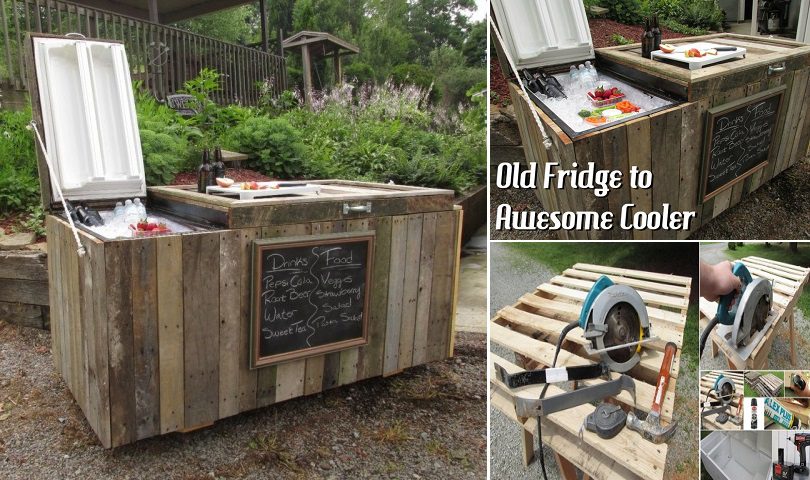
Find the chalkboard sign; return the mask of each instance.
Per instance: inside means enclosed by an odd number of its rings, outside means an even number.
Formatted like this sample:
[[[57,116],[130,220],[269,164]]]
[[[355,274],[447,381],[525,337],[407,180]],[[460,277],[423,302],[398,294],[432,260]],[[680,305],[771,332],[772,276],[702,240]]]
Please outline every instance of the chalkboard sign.
[[[253,253],[252,344],[251,367],[255,368],[297,358],[322,354],[361,345],[367,344],[369,290],[371,279],[374,235],[367,232],[337,234],[255,241]]]
[[[785,87],[782,86],[711,109],[707,113],[707,127],[703,164],[703,201],[707,200],[746,178],[767,165],[771,150],[776,144],[774,137],[778,126]]]

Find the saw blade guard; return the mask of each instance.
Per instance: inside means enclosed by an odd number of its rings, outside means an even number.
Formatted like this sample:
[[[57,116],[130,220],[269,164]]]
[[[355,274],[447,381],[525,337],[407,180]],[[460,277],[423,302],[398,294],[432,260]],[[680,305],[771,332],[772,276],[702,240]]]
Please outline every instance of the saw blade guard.
[[[722,375],[719,375],[714,384],[713,389],[717,394],[718,399],[724,407],[730,405],[736,392],[736,387],[733,381],[729,378]]]
[[[720,297],[716,314],[720,324],[730,326],[734,324],[735,319],[740,303],[739,298],[746,288],[753,280],[752,276],[745,265],[741,262],[735,262],[732,267],[732,273],[739,278],[741,282],[741,286],[739,291],[735,291]]]
[[[614,282],[608,277],[602,274],[594,283],[585,298],[579,317],[579,326],[584,330],[586,329],[590,313],[594,303],[601,293],[607,288],[614,285]]]
[[[732,345],[739,346],[745,343],[758,328],[763,325],[771,309],[772,295],[772,286],[769,280],[758,278],[749,282],[742,290],[742,294],[734,309],[733,327],[731,333],[731,339]]]
[[[646,307],[639,293],[630,286],[612,284],[602,289],[593,301],[588,313],[584,334],[585,338],[590,340],[594,349],[598,350],[602,361],[614,372],[623,373],[633,368],[640,360],[641,340],[650,337],[650,326]],[[620,345],[628,345],[627,347],[614,349],[609,348]]]

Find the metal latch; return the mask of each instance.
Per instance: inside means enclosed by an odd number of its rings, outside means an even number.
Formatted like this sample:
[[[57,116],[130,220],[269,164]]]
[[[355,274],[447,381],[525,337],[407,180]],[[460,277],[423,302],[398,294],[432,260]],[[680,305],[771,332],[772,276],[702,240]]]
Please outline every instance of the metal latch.
[[[356,213],[370,213],[372,209],[371,202],[368,202],[364,205],[349,205],[348,203],[344,203],[343,208],[343,214]]]
[[[785,62],[780,62],[782,63],[778,63],[770,65],[769,64],[768,70],[768,74],[771,75],[777,73],[784,73],[786,69]]]

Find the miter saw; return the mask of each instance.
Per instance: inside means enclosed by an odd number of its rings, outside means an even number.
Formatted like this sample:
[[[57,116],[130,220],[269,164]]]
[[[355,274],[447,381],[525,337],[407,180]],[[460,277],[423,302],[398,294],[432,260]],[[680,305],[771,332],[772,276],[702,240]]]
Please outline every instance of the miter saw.
[[[753,278],[745,265],[740,262],[735,262],[732,268],[732,273],[740,279],[741,283],[740,289],[720,297],[716,314],[703,331],[700,340],[700,354],[702,354],[707,338],[714,327],[719,323],[718,332],[740,356],[742,360],[746,360],[749,356],[774,319],[770,318],[773,285],[768,280],[760,278]]]
[[[498,364],[494,365],[497,379],[512,389],[534,384],[546,384],[538,399],[515,397],[516,414],[520,417],[538,417],[577,406],[601,400],[627,390],[633,393],[635,404],[635,384],[633,378],[625,374],[639,363],[642,345],[658,338],[651,337],[649,320],[646,308],[638,292],[630,287],[616,284],[603,274],[594,284],[586,296],[579,318],[564,327],[558,338],[554,358],[549,368],[510,374]],[[577,327],[582,328],[584,338],[590,341],[585,348],[589,355],[598,355],[601,362],[588,365],[556,368],[556,361],[566,335]],[[621,409],[613,409],[600,405],[594,413],[596,415],[586,427],[590,429],[595,428],[596,433],[604,438],[617,435],[625,423],[626,415]],[[545,393],[550,383],[598,378],[603,377],[608,381],[545,398]],[[610,381],[610,372],[622,373],[618,378]],[[538,433],[538,440],[542,442],[542,435]],[[542,464],[542,444],[540,443]]]
[[[724,424],[731,419],[733,423],[737,424],[741,423],[742,418],[739,414],[739,407],[737,414],[732,417],[729,413],[729,408],[736,395],[736,387],[733,381],[720,373],[711,389],[707,392],[705,401],[701,403],[701,417],[705,417],[713,414],[717,414],[715,421],[720,424]],[[712,391],[716,392],[717,400],[713,401],[709,400]]]

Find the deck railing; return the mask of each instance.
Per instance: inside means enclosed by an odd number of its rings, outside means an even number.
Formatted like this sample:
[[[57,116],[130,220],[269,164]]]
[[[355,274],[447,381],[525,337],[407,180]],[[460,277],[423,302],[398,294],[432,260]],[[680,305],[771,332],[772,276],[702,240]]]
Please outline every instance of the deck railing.
[[[27,32],[58,34],[80,33],[89,38],[116,40],[125,43],[133,80],[138,80],[160,100],[180,90],[184,82],[196,76],[202,68],[215,69],[223,75],[221,89],[213,94],[213,100],[221,104],[239,103],[254,106],[259,100],[261,83],[267,81],[271,87],[269,93],[276,96],[286,88],[286,71],[283,57],[258,50],[225,42],[179,29],[70,2],[55,0],[0,0],[0,22],[2,30],[0,56],[0,85],[6,88],[25,89],[27,84],[25,62],[25,41]]]

